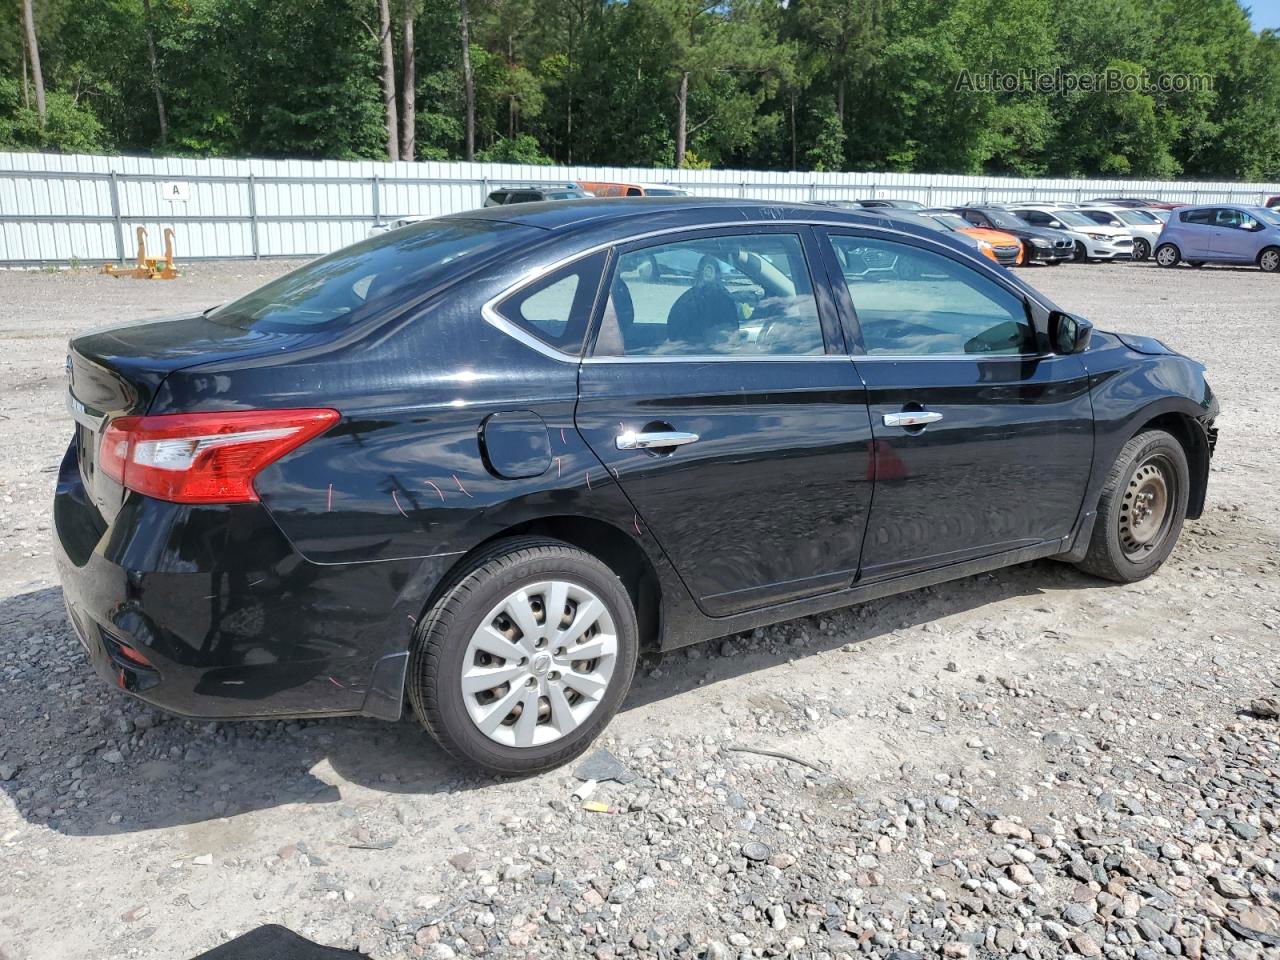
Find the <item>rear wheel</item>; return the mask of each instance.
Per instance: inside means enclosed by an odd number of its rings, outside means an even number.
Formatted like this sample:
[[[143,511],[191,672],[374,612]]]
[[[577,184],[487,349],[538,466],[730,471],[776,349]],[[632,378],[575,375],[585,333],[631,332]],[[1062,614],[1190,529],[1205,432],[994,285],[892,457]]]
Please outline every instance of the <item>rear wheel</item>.
[[[1258,265],[1262,271],[1272,273],[1280,271],[1280,248],[1274,247],[1265,248],[1259,255],[1258,260]]]
[[[1179,250],[1173,243],[1167,243],[1159,246],[1155,252],[1155,258],[1156,262],[1159,266],[1169,268],[1177,266],[1181,259],[1181,255]]]
[[[425,728],[450,754],[501,774],[530,774],[561,765],[584,751],[607,724],[627,693],[633,676],[638,647],[636,616],[626,589],[609,568],[590,554],[553,539],[528,537],[499,541],[474,559],[452,582],[419,627],[412,648],[408,682],[409,699]]]
[[[1133,259],[1137,261],[1145,261],[1150,257],[1151,253],[1150,244],[1144,239],[1135,239],[1133,247]]]
[[[1187,511],[1190,477],[1185,452],[1174,437],[1162,430],[1151,430],[1139,434],[1127,442],[1109,473],[1100,498],[1088,554],[1077,564],[1080,569],[1100,577],[1121,582],[1133,582],[1147,577],[1162,565],[1175,545]]]

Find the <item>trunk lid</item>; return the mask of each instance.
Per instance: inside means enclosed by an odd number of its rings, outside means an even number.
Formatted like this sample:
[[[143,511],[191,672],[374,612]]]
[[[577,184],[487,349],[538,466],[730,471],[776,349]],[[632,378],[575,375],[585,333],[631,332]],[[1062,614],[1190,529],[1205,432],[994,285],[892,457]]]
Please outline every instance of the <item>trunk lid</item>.
[[[67,404],[75,425],[75,443],[82,480],[90,497],[109,520],[118,511],[125,492],[121,486],[96,468],[103,427],[111,420],[123,416],[141,416],[148,412],[159,388],[171,373],[194,365],[279,352],[310,337],[295,334],[242,329],[213,322],[202,314],[101,329],[76,337],[70,343],[66,362]]]

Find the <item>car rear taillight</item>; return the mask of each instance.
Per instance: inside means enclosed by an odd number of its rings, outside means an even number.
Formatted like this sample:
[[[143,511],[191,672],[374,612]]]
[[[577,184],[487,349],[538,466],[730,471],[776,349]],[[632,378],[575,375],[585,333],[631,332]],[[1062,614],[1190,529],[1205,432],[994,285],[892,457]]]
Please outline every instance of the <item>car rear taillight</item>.
[[[103,432],[99,453],[99,469],[126,488],[157,499],[181,503],[241,503],[259,500],[252,483],[258,472],[330,427],[340,418],[337,411],[329,409],[304,409],[125,417],[112,420]]]

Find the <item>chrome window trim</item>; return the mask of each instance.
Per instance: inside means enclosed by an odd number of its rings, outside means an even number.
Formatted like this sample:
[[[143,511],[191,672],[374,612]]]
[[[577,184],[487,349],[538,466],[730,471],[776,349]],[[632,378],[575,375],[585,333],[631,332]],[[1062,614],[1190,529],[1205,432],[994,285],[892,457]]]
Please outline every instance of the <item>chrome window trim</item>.
[[[553,347],[530,334],[498,313],[494,304],[519,290],[514,289],[483,304],[481,308],[482,317],[491,325],[513,339],[547,357],[564,363],[578,363],[581,359],[580,355],[568,354]]]
[[[1049,359],[1061,355],[1057,354],[1022,353],[1012,354],[983,353],[975,354],[897,355],[896,354],[854,355],[850,358],[857,364],[865,361],[886,362],[930,360],[967,361],[971,362],[985,360],[1020,361]]]
[[[849,362],[854,358],[847,354],[824,354],[797,355],[785,354],[778,355],[702,354],[616,356],[584,357],[581,362],[586,365],[685,362],[705,363],[712,362],[811,362],[833,361]]]
[[[600,252],[668,235],[764,226],[788,226],[843,230],[870,230],[891,238],[900,237],[933,245],[938,241],[886,226],[825,220],[779,218],[775,219],[749,219],[667,227],[621,238],[603,241],[527,273],[480,306],[482,318],[497,330],[544,356],[565,363],[619,363],[688,361],[699,362],[750,362],[773,361],[790,362],[824,360],[855,360],[870,359],[867,355],[850,353],[809,355],[687,355],[663,357],[599,357],[570,354],[555,348],[528,333],[498,313],[497,305],[529,285],[581,259]],[[913,357],[883,357],[879,359],[938,359],[942,356],[917,355]],[[1047,305],[1025,292],[1009,290],[1012,294],[1032,299],[1047,310]],[[1039,357],[1039,353],[1016,355],[998,355],[1004,357]],[[951,359],[975,359],[969,355],[955,355]],[[951,253],[962,252],[939,245]]]

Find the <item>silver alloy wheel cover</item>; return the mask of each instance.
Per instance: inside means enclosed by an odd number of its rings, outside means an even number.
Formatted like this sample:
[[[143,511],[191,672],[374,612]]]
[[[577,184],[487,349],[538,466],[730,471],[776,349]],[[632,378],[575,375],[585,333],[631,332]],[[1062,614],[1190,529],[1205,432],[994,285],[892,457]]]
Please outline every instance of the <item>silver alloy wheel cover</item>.
[[[1273,250],[1269,250],[1264,252],[1260,260],[1260,264],[1264,270],[1269,272],[1276,270],[1280,263],[1280,252]]]
[[[1171,246],[1166,245],[1161,247],[1156,253],[1157,261],[1162,265],[1170,265],[1176,261],[1176,255]]]
[[[581,725],[595,710],[611,684],[617,658],[618,642],[613,618],[606,604],[584,585],[564,580],[547,580],[519,586],[489,611],[472,635],[465,651],[459,680],[467,712],[475,726],[488,738],[507,747],[525,748],[540,746],[559,740]]]

